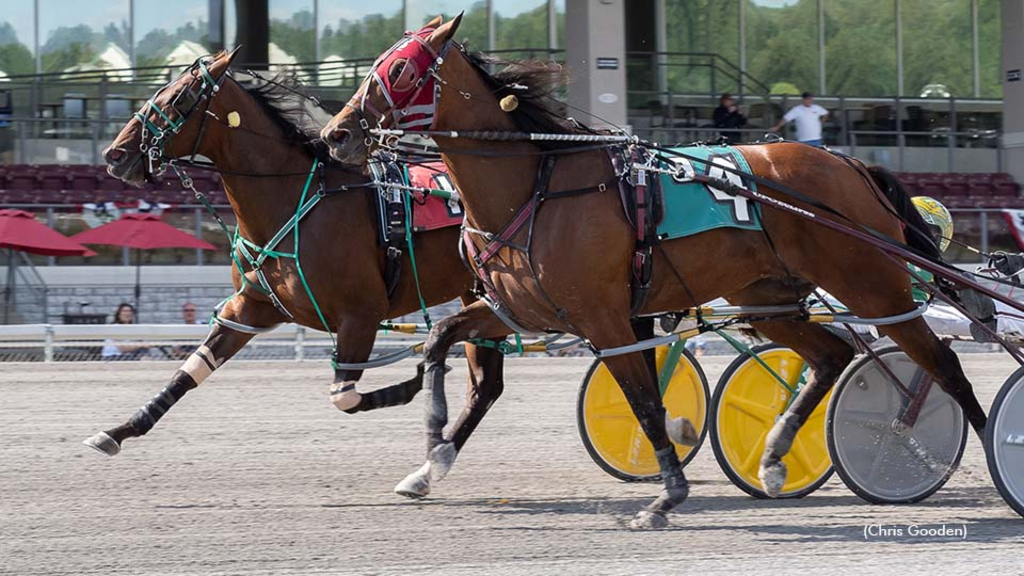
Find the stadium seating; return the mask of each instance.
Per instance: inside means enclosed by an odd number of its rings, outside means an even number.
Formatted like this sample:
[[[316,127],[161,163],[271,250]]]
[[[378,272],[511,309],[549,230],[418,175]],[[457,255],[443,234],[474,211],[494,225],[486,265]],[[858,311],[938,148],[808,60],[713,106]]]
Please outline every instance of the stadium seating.
[[[140,188],[128,185],[109,175],[105,166],[79,165],[2,165],[0,169],[0,205],[21,204],[47,204],[80,206],[84,204],[109,202],[134,203],[141,200],[153,204],[167,204],[174,206],[198,204],[192,193],[184,189],[173,173],[158,178]],[[207,194],[216,205],[227,205],[227,198],[221,187],[219,174],[193,170],[197,188]]]
[[[1013,181],[1012,177],[1004,173],[902,173],[897,176],[911,194],[933,196],[952,208],[1024,208],[1024,199],[1020,196],[1021,189],[1019,184]]]
[[[105,166],[72,165],[5,165],[0,167],[0,204],[63,204],[76,205],[111,201],[128,203],[142,200],[151,204],[160,203],[176,206],[198,204],[191,191],[185,190],[173,173],[166,174],[141,188],[132,187],[107,174]],[[1020,185],[1006,173],[902,173],[897,176],[912,195],[932,196],[947,204],[951,208],[1024,208]],[[227,205],[228,200],[222,186],[219,173],[190,170],[196,189],[204,193],[216,205]]]

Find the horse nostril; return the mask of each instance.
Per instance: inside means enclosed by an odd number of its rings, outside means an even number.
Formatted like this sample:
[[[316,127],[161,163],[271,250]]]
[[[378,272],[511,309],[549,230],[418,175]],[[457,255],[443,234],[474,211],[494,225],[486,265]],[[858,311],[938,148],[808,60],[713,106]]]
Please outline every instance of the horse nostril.
[[[125,155],[125,151],[118,148],[111,147],[104,150],[103,157],[106,162],[110,164],[115,164],[119,162]]]
[[[330,132],[328,136],[330,141],[336,145],[341,146],[345,144],[350,136],[350,130],[340,128],[336,128]]]

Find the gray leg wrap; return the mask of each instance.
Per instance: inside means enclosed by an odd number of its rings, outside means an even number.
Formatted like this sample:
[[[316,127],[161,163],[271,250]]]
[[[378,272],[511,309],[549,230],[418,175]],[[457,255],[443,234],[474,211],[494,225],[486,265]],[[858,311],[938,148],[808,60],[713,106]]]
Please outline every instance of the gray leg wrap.
[[[788,453],[791,447],[796,435],[800,428],[801,423],[797,414],[787,411],[782,415],[769,432],[766,438],[765,451],[761,461],[776,460],[780,459]]]
[[[444,442],[443,431],[448,422],[448,410],[444,386],[445,375],[449,368],[442,364],[435,364],[427,367],[424,388],[426,415],[425,420],[427,436],[427,448],[428,456],[433,449]]]
[[[183,371],[179,370],[175,375],[171,383],[133,415],[129,421],[131,425],[139,435],[145,435],[174,404],[190,390],[198,386],[189,374]]]

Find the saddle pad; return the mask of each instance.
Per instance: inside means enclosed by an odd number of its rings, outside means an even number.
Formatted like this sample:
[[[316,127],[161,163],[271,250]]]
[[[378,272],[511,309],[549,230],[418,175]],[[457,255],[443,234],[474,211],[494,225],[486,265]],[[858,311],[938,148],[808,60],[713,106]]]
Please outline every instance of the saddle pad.
[[[457,192],[443,162],[432,162],[423,164],[407,165],[409,182],[411,186],[448,191],[454,193],[456,197],[449,200],[436,196],[415,192],[411,203],[413,212],[413,232],[423,232],[453,226],[461,225],[464,215],[461,204],[457,199]]]
[[[755,203],[741,196],[735,196],[699,183],[685,182],[686,175],[700,174],[722,179],[755,191],[754,183],[722,168],[723,166],[749,172],[749,164],[738,150],[729,146],[692,146],[672,149],[688,157],[666,156],[677,168],[678,176],[660,174],[666,214],[657,229],[659,239],[672,239],[685,237],[718,228],[729,227],[751,230],[761,230],[759,210]]]

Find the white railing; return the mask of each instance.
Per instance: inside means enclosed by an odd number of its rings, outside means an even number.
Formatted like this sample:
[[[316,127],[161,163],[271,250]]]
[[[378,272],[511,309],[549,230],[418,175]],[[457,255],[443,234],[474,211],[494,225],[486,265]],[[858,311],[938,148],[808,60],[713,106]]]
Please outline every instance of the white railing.
[[[135,324],[131,325],[109,324],[98,325],[94,324],[71,325],[61,324],[25,324],[0,326],[0,349],[42,349],[44,362],[52,362],[56,360],[55,350],[65,348],[102,346],[106,344],[129,343],[134,345],[155,346],[198,346],[205,338],[212,327],[205,325],[166,324]],[[269,333],[257,336],[246,347],[290,347],[295,351],[290,359],[301,360],[307,358],[306,348],[328,349],[333,345],[327,333],[291,324],[284,324]],[[423,336],[408,335],[395,332],[383,332],[378,334],[375,353],[393,351],[422,340]]]

